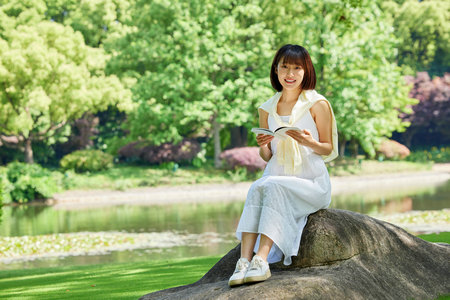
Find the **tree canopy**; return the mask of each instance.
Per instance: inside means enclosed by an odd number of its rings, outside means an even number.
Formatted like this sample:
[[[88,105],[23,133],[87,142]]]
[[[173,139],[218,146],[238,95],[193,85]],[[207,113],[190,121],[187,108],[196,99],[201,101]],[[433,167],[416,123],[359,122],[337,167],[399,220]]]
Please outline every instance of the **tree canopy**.
[[[410,111],[407,106],[417,102],[408,97],[409,88],[404,81],[401,69],[395,64],[396,42],[390,23],[379,21],[385,18],[383,13],[374,1],[343,1],[325,0],[321,1],[305,0],[299,3],[293,0],[283,0],[281,5],[275,2],[273,9],[267,9],[268,13],[274,21],[272,25],[279,38],[276,43],[280,45],[292,40],[306,47],[312,57],[318,78],[317,90],[328,98],[333,105],[341,139],[341,145],[350,140],[357,141],[370,156],[375,155],[375,146],[381,141],[381,137],[388,136],[395,130],[400,131],[409,124],[398,117],[399,113]],[[284,19],[295,20],[293,27],[278,26]],[[283,7],[295,7],[295,9],[287,10],[281,15],[278,11]]]
[[[303,45],[310,52],[318,77],[316,90],[332,102],[337,120],[342,147],[349,141],[360,145],[371,157],[382,137],[389,137],[393,131],[402,131],[409,125],[408,120],[398,117],[412,112],[411,105],[418,102],[407,95],[411,87],[405,84],[404,75],[427,68],[438,73],[447,70],[449,61],[448,49],[448,2],[435,0],[417,1],[321,0],[275,0],[168,1],[156,0],[0,0],[0,108],[4,113],[0,117],[0,137],[5,144],[14,135],[25,149],[27,161],[32,161],[31,142],[43,140],[48,144],[64,140],[69,134],[68,124],[89,112],[107,119],[119,110],[127,111],[122,125],[115,117],[111,119],[126,131],[126,136],[118,137],[124,142],[145,140],[154,145],[168,142],[177,143],[184,138],[206,137],[215,148],[216,163],[221,150],[220,140],[224,138],[224,129],[239,126],[250,128],[257,124],[257,107],[275,92],[270,85],[269,72],[272,58],[278,48],[286,43]]]
[[[383,1],[381,5],[395,28],[394,34],[398,39],[398,64],[408,67],[407,72],[414,76],[417,71],[422,71],[429,70],[431,74],[441,76],[450,70],[450,50],[448,46],[450,38],[450,2],[443,0],[428,0],[422,1],[412,0],[408,0],[401,3],[397,3],[393,1]]]
[[[270,68],[272,33],[259,18],[261,10],[258,5],[238,3],[234,1],[206,1],[196,2],[174,1],[138,1],[133,18],[137,31],[126,36],[118,43],[121,47],[118,55],[111,60],[109,71],[136,78],[137,82],[133,89],[135,101],[139,103],[138,109],[130,115],[128,126],[132,137],[149,139],[156,144],[169,141],[178,142],[184,136],[193,136],[201,134],[211,135],[215,131],[216,145],[221,126],[228,124],[239,125],[249,122],[254,115],[256,104],[271,94],[268,82],[268,72]],[[216,149],[216,158],[220,153],[220,149]]]
[[[68,26],[44,20],[45,3],[37,1],[30,7],[24,7],[23,2],[17,1],[0,7],[1,22],[0,43],[0,111],[0,126],[2,135],[18,137],[24,144],[27,162],[33,162],[32,141],[43,140],[53,144],[56,131],[64,127],[69,121],[79,118],[86,112],[93,112],[106,109],[110,105],[116,105],[121,109],[131,108],[131,93],[124,87],[116,76],[105,76],[104,69],[107,58],[103,50],[89,47],[84,44],[83,36]]]

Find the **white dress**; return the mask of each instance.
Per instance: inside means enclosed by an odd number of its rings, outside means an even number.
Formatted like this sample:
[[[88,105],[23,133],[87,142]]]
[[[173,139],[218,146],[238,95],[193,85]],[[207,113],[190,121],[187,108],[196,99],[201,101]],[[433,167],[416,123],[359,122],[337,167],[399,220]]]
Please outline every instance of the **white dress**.
[[[237,239],[241,240],[242,232],[259,233],[254,252],[258,250],[259,246],[260,234],[264,234],[274,241],[267,260],[271,263],[278,262],[284,257],[284,265],[292,264],[291,256],[297,256],[303,229],[306,224],[308,215],[320,209],[328,207],[331,201],[331,186],[328,172],[322,157],[314,152],[311,148],[299,144],[303,160],[302,168],[299,174],[289,176],[285,175],[283,166],[277,163],[276,155],[278,138],[274,138],[271,143],[272,156],[267,165],[261,178],[255,181],[250,187],[242,214],[236,232]],[[318,130],[309,110],[293,126],[303,129],[308,129],[315,140],[319,140]],[[279,127],[270,113],[268,119],[269,129],[273,131]],[[289,122],[289,116],[280,116],[283,122]]]

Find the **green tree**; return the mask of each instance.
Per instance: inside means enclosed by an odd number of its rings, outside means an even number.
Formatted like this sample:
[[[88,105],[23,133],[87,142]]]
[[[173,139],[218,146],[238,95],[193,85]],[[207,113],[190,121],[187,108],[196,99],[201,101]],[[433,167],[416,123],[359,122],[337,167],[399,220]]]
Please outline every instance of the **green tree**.
[[[46,18],[72,27],[75,31],[79,31],[83,35],[86,45],[93,47],[100,47],[132,30],[132,26],[125,25],[125,22],[130,22],[130,7],[134,2],[134,0],[45,0],[47,8],[45,14]]]
[[[407,106],[416,102],[408,97],[409,88],[405,83],[400,68],[395,64],[396,41],[393,35],[393,30],[380,8],[373,1],[333,0],[324,0],[319,2],[311,0],[297,1],[284,0],[275,2],[266,8],[267,16],[263,17],[272,20],[270,28],[277,33],[277,44],[296,43],[306,46],[312,57],[318,78],[317,90],[329,99],[334,108],[341,140],[341,151],[342,155],[346,142],[352,140],[358,142],[371,157],[375,154],[375,145],[379,143],[381,137],[388,136],[395,130],[401,131],[408,123],[400,121],[399,114],[403,111],[410,111]],[[294,28],[279,26],[283,20],[293,20]],[[283,7],[292,7],[292,10],[284,10]]]
[[[80,117],[86,112],[94,112],[105,109],[111,105],[116,105],[121,109],[131,108],[131,93],[124,87],[116,76],[105,76],[104,69],[107,57],[102,49],[94,49],[85,45],[81,34],[76,32],[70,27],[53,22],[42,20],[46,7],[42,1],[22,2],[16,1],[0,6],[0,111],[0,136],[17,136],[23,145],[26,162],[33,163],[32,141],[46,140],[50,144],[54,142],[58,132],[64,137],[69,134],[67,123]]]
[[[215,164],[219,166],[220,142],[220,132],[222,127],[228,124],[240,125],[255,119],[256,105],[272,94],[268,80],[271,58],[273,54],[272,45],[273,34],[260,19],[261,9],[257,2],[223,0],[225,1],[157,1],[138,1],[134,10],[133,19],[137,28],[136,32],[130,33],[117,43],[119,54],[110,61],[109,71],[136,79],[137,83],[133,89],[135,101],[140,105],[129,117],[128,127],[133,139],[146,138],[157,144],[164,142],[179,142],[183,136],[206,135],[213,136],[215,148]]]
[[[422,1],[412,0],[408,0],[401,3],[397,3],[393,1],[382,1],[382,8],[390,18],[395,29],[394,33],[398,40],[398,51],[397,58],[399,64],[408,67],[408,74],[413,75],[418,71],[428,71],[433,75],[437,75],[441,76],[450,69],[450,51],[448,46],[450,39],[450,2],[441,0],[428,0]]]

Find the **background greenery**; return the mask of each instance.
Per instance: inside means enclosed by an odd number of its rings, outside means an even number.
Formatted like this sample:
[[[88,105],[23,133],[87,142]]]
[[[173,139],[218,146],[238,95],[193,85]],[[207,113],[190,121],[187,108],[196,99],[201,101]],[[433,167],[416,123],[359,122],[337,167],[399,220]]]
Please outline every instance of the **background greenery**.
[[[211,166],[221,168],[220,155],[223,149],[256,145],[253,135],[247,133],[250,128],[257,125],[257,106],[273,94],[269,79],[271,61],[277,48],[287,43],[302,44],[310,51],[318,78],[317,90],[331,101],[338,124],[340,154],[353,156],[353,160],[345,159],[330,168],[338,175],[354,169],[354,163],[363,157],[375,159],[380,141],[393,136],[416,151],[407,160],[418,162],[448,162],[449,129],[443,121],[449,116],[450,80],[449,70],[450,60],[448,47],[450,22],[448,1],[430,0],[423,1],[313,0],[194,1],[130,0],[59,0],[13,1],[0,0],[0,111],[0,165],[15,161],[36,162],[55,171],[41,170],[37,173],[53,174],[30,179],[32,168],[21,167],[21,180],[4,180],[4,195],[17,201],[47,196],[57,188],[37,192],[37,179],[64,189],[82,186],[69,178],[90,181],[92,174],[110,168],[112,164],[162,164],[154,169],[162,177],[167,170],[177,171],[180,167],[203,170],[208,178],[213,172]],[[250,179],[258,175],[240,168],[216,173],[231,180]],[[120,190],[132,186],[161,184],[161,180],[153,177],[130,184],[126,179],[115,184]],[[87,180],[74,173],[88,172]],[[31,190],[19,193],[20,185]],[[18,165],[10,165],[7,170],[16,169]],[[194,182],[205,182],[200,178],[194,178]]]
[[[412,112],[411,105],[419,103],[408,96],[411,86],[405,84],[404,76],[426,71],[433,76],[443,76],[449,69],[449,2],[432,0],[425,1],[313,0],[195,1],[98,0],[22,1],[0,0],[0,108],[4,113],[0,117],[1,156],[3,163],[16,159],[55,165],[64,154],[88,147],[105,150],[115,156],[119,147],[135,140],[145,140],[155,145],[165,142],[176,143],[185,137],[196,138],[207,142],[205,147],[218,166],[219,155],[223,148],[255,144],[253,137],[247,135],[247,130],[257,124],[256,106],[273,94],[268,77],[271,60],[276,50],[284,43],[303,44],[310,51],[318,77],[317,90],[331,100],[339,126],[341,154],[349,144],[357,155],[359,145],[367,156],[373,157],[381,138],[391,136],[392,132],[402,132],[411,122],[401,116]],[[26,154],[21,157],[13,147]],[[82,136],[81,143],[73,142]]]

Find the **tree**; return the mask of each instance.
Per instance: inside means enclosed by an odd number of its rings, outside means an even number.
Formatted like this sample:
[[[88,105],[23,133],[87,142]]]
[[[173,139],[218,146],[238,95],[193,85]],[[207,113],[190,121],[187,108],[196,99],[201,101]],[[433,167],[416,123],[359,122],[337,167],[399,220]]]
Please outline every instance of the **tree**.
[[[134,2],[134,0],[45,0],[47,8],[45,14],[47,20],[51,20],[71,27],[83,35],[86,45],[97,48],[100,47],[132,30],[132,27],[124,24],[130,21],[130,7]]]
[[[410,97],[417,98],[420,102],[416,105],[412,106],[412,113],[403,115],[402,118],[412,124],[405,132],[400,135],[400,139],[406,146],[411,147],[412,145],[419,146],[431,145],[438,146],[447,145],[450,141],[450,131],[448,125],[448,121],[450,118],[450,108],[449,104],[450,98],[450,74],[445,74],[442,78],[438,77],[431,79],[427,72],[419,72],[416,77],[408,76],[407,81],[414,86],[410,92]]]
[[[399,39],[397,59],[399,64],[408,67],[408,73],[414,74],[418,71],[428,71],[432,74],[441,76],[450,70],[450,53],[448,45],[450,38],[450,2],[441,0],[427,0],[423,1],[409,0],[402,3],[396,3],[392,1],[382,1],[382,9],[392,18],[392,22],[395,29],[394,34]]]
[[[33,163],[32,141],[46,140],[49,144],[54,143],[58,132],[63,138],[69,134],[66,124],[70,121],[79,118],[86,112],[94,112],[105,109],[110,105],[116,105],[121,109],[128,109],[131,105],[131,93],[124,87],[116,76],[106,76],[103,71],[107,57],[103,50],[90,48],[85,45],[82,36],[71,28],[54,22],[42,20],[42,13],[46,8],[42,1],[30,3],[13,2],[0,6],[0,76],[0,136],[17,136],[25,153],[25,162]]]
[[[304,45],[310,53],[314,62],[318,79],[317,90],[329,99],[334,109],[341,140],[341,146],[352,140],[359,143],[370,156],[375,155],[375,147],[384,136],[390,136],[394,130],[402,131],[408,124],[399,118],[399,113],[409,111],[407,106],[416,102],[408,97],[409,87],[405,84],[401,70],[395,63],[395,49],[396,41],[389,23],[378,6],[371,1],[336,0],[327,0],[319,1],[305,0],[300,3],[289,0],[281,0],[274,3],[266,9],[268,16],[273,22],[269,27],[278,34],[277,45],[292,42]],[[283,20],[292,20],[295,28],[278,26]],[[292,10],[284,10],[284,7],[292,7]],[[282,9],[282,14],[276,11]]]
[[[215,146],[215,165],[219,166],[221,128],[227,124],[240,125],[255,119],[256,105],[272,94],[268,77],[272,54],[272,33],[259,18],[261,9],[255,1],[250,3],[230,0],[220,1],[157,1],[137,1],[132,20],[136,20],[137,31],[129,34],[118,42],[119,54],[111,60],[108,71],[137,79],[137,83],[133,89],[135,101],[139,104],[138,109],[130,115],[127,126],[130,130],[131,138],[137,139],[141,138],[150,140],[157,145],[164,142],[179,142],[183,136],[208,135],[213,137]]]

